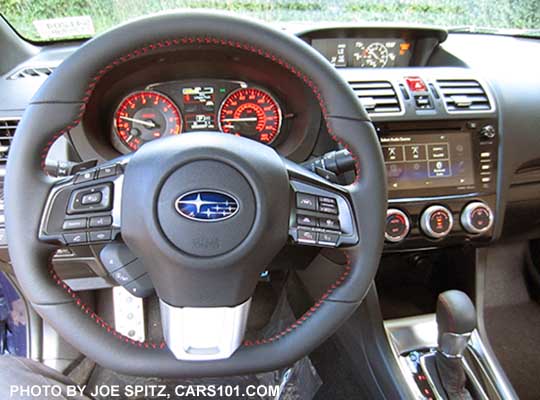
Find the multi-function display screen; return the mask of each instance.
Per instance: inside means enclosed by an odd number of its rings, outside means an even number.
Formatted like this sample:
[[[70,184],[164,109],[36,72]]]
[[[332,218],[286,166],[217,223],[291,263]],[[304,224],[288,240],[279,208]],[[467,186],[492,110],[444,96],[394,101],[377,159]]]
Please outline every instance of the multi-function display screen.
[[[475,179],[471,138],[469,133],[452,132],[451,133],[401,134],[388,134],[381,137],[381,141],[387,173],[389,191],[453,187],[464,188],[475,186]]]
[[[412,54],[411,43],[401,39],[387,38],[378,39],[364,38],[350,38],[336,39],[330,38],[328,39],[312,39],[312,46],[330,61],[335,67],[366,68],[377,68],[400,67],[408,66]]]

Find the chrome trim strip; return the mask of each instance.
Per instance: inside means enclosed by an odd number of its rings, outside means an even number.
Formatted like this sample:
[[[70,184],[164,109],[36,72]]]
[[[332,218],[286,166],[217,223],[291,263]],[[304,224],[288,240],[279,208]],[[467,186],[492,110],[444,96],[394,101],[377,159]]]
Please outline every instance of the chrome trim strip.
[[[194,361],[228,359],[240,346],[244,336],[251,302],[251,298],[241,304],[233,307],[177,307],[169,305],[160,299],[161,320],[165,341],[173,354],[178,360],[190,360]]]
[[[436,348],[437,344],[437,340],[438,332],[435,313],[417,316],[384,321],[385,331],[395,358],[399,365],[404,366],[400,361],[401,355],[413,350]],[[470,337],[468,349],[470,354],[474,357],[478,365],[492,384],[501,399],[517,400],[512,389],[507,385],[491,356],[487,351],[477,330],[475,328]],[[404,374],[407,382],[412,382],[416,387],[416,383],[411,379],[407,379],[407,374],[412,377],[410,369],[406,368],[400,368]]]

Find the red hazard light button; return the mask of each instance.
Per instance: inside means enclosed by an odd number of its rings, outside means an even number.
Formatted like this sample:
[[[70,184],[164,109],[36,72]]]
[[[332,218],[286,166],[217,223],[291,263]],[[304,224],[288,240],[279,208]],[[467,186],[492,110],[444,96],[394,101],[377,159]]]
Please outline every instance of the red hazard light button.
[[[420,77],[405,77],[405,80],[409,88],[412,92],[423,92],[427,91],[427,87],[423,81]]]

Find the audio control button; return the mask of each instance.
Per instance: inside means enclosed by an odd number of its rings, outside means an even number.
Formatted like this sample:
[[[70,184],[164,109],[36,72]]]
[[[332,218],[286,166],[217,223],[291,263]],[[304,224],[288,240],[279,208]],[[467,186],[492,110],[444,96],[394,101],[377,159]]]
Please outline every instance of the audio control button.
[[[405,213],[400,210],[396,209],[388,209],[387,212],[385,230],[385,237],[387,241],[395,243],[402,241],[406,237],[409,232],[410,228],[410,224],[409,219]]]
[[[451,212],[445,206],[434,205],[427,208],[421,216],[420,223],[422,230],[426,235],[434,239],[442,238],[448,235],[452,229],[453,225],[453,217]]]
[[[489,206],[482,202],[477,201],[468,204],[463,210],[461,214],[460,220],[463,227],[467,232],[475,234],[481,234],[487,232],[491,227],[493,223],[493,214]]]

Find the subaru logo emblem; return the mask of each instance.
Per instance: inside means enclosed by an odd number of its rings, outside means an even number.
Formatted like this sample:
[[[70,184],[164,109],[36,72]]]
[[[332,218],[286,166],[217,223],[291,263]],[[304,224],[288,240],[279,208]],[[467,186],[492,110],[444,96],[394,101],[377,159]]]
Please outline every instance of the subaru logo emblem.
[[[222,192],[208,190],[204,191],[194,191],[186,193],[177,198],[175,202],[175,207],[178,213],[184,217],[192,220],[206,222],[213,222],[222,221],[231,218],[238,212],[239,204],[237,200],[230,195]]]

